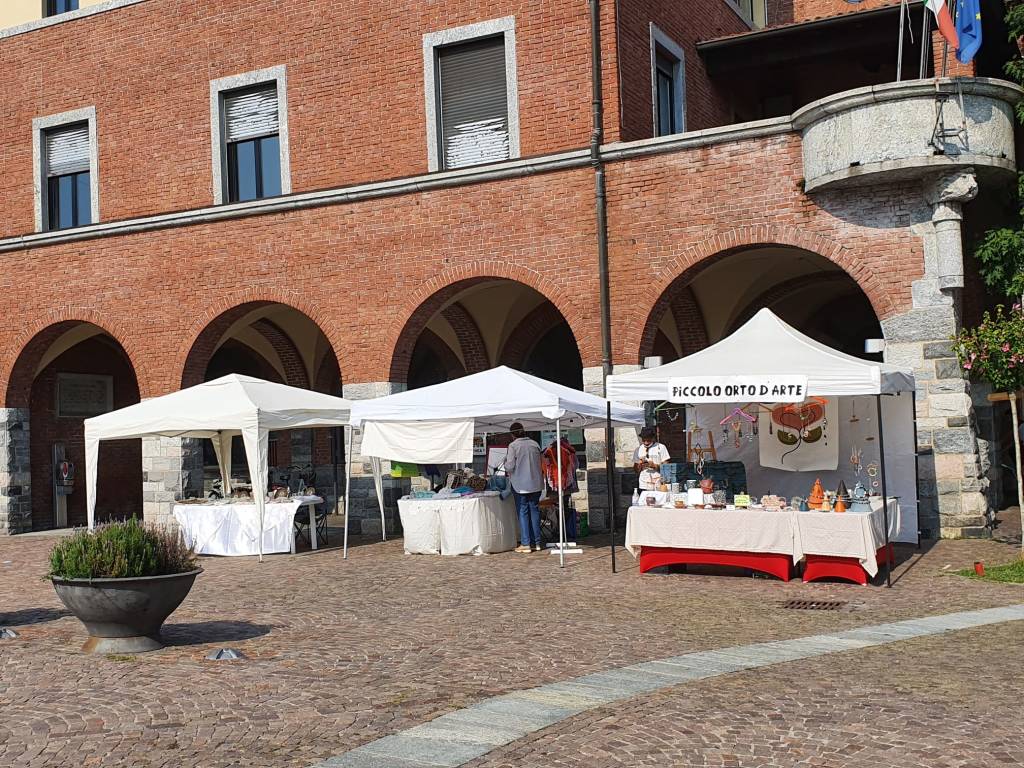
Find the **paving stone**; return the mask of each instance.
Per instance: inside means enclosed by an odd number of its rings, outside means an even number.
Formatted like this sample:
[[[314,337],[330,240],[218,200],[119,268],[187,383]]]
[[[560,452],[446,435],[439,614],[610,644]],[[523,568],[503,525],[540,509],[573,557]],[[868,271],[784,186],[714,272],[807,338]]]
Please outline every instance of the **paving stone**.
[[[611,574],[606,550],[591,542],[563,571],[552,558],[505,554],[479,558],[403,556],[401,542],[354,539],[347,562],[333,546],[341,540],[333,529],[330,548],[265,558],[202,558],[204,573],[165,627],[166,650],[130,658],[93,657],[80,652],[85,630],[66,611],[43,576],[52,538],[33,536],[0,538],[0,622],[20,632],[0,649],[0,766],[136,768],[308,768],[347,752],[345,767],[424,768],[404,755],[358,748],[444,716],[501,730],[522,719],[522,729],[541,729],[471,760],[481,766],[715,765],[764,766],[816,765],[838,768],[918,764],[948,768],[923,752],[938,749],[952,766],[1002,766],[1024,732],[1014,663],[995,663],[1019,642],[1020,625],[901,640],[880,648],[856,649],[706,677],[737,664],[792,659],[784,641],[807,636],[812,650],[821,648],[821,636],[933,614],[992,609],[992,620],[1024,619],[1024,611],[1004,607],[1024,601],[1020,588],[947,575],[980,559],[990,566],[1016,559],[1018,548],[993,541],[942,541],[922,553],[901,548],[895,587],[785,583],[694,568],[692,573],[660,577],[640,576],[630,555],[620,552],[620,573]],[[670,688],[631,696],[612,670],[635,665],[646,672],[645,686],[663,678]],[[788,611],[779,604],[789,599],[848,600],[849,611]],[[207,662],[206,653],[226,645],[244,651],[244,662]],[[570,686],[559,682],[588,675],[620,689]],[[835,724],[843,748],[862,750],[848,755],[829,752]],[[699,668],[689,655],[711,652]]]

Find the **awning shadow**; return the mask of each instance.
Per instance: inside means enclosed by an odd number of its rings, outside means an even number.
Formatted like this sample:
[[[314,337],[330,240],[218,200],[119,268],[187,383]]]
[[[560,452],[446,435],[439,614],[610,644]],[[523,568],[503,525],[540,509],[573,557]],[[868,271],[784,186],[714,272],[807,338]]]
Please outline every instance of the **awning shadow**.
[[[160,633],[165,644],[169,646],[184,646],[243,641],[266,635],[273,629],[273,625],[257,624],[245,621],[209,621],[187,623],[165,624]]]

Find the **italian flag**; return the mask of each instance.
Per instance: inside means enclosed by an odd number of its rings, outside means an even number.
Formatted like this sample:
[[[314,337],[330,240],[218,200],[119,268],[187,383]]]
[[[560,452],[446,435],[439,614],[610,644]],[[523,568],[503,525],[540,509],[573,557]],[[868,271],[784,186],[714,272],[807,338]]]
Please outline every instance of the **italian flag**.
[[[946,0],[926,0],[926,7],[930,9],[934,14],[936,18],[939,31],[954,50],[959,48],[959,41],[949,9],[946,4]]]

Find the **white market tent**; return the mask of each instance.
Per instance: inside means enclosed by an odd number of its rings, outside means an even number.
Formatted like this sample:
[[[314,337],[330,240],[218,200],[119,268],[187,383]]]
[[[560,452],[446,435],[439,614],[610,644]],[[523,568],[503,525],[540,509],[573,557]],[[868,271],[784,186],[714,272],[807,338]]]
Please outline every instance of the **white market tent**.
[[[301,428],[345,426],[349,424],[351,403],[342,398],[235,374],[230,375],[85,420],[87,511],[89,528],[94,528],[98,454],[100,441],[160,436],[172,437],[208,438],[212,440],[217,456],[225,492],[230,491],[231,439],[238,434],[242,437],[250,473],[254,502],[258,509],[262,531],[264,518],[268,477],[268,432]]]
[[[556,429],[556,441],[560,442],[562,428],[580,428],[610,419],[613,426],[643,426],[644,409],[623,405],[502,366],[453,380],[372,400],[357,401],[352,404],[351,424],[362,429],[362,454],[376,458],[417,463],[472,463],[473,434],[506,432],[512,422],[520,421],[528,432],[548,428],[554,422]],[[564,517],[563,496],[559,491],[560,532],[564,551]]]
[[[700,352],[658,367],[607,378],[607,395],[612,398],[635,401],[666,401],[691,404],[765,402],[787,401],[760,394],[777,383],[800,382],[799,401],[810,397],[847,398],[870,395],[877,403],[878,448],[880,456],[882,496],[887,496],[886,467],[893,480],[893,490],[914,513],[912,534],[916,537],[916,515],[917,499],[915,417],[915,380],[912,372],[893,365],[864,360],[833,349],[814,340],[782,321],[765,307],[733,334]],[[883,441],[882,421],[895,422],[893,431],[887,430]],[[910,397],[887,397],[883,407],[882,396],[908,393]]]
[[[837,396],[892,394],[915,391],[914,377],[911,372],[893,365],[864,360],[835,350],[810,338],[784,322],[768,309],[763,308],[733,334],[701,351],[659,367],[607,378],[607,397],[629,401],[669,399],[670,380],[709,376],[717,379],[774,376],[796,374],[808,377],[806,396],[832,397]]]

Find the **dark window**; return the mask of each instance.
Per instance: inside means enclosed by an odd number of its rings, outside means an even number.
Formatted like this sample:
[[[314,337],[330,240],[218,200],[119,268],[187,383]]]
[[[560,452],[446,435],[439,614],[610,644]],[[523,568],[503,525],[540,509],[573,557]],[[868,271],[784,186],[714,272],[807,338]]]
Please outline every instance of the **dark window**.
[[[501,161],[510,157],[510,148],[504,35],[468,43],[443,47],[437,50],[437,91],[440,168],[449,169]]]
[[[47,228],[51,230],[80,226],[92,223],[91,206],[90,145],[88,123],[80,123],[47,131],[45,135],[45,156],[47,184],[46,197]]]
[[[677,82],[681,76],[679,60],[667,55],[659,48],[656,52],[656,65],[655,69],[656,85],[656,94],[657,136],[663,136],[673,134],[682,131],[682,106],[679,100],[678,94],[681,84]]]
[[[79,9],[79,0],[46,0],[46,17],[52,16]]]
[[[229,200],[233,202],[247,201],[281,194],[280,157],[279,136],[271,136],[230,143],[228,146]]]
[[[229,202],[239,202],[280,195],[282,191],[277,88],[274,84],[229,93],[224,96],[224,117],[226,141],[227,193]]]

